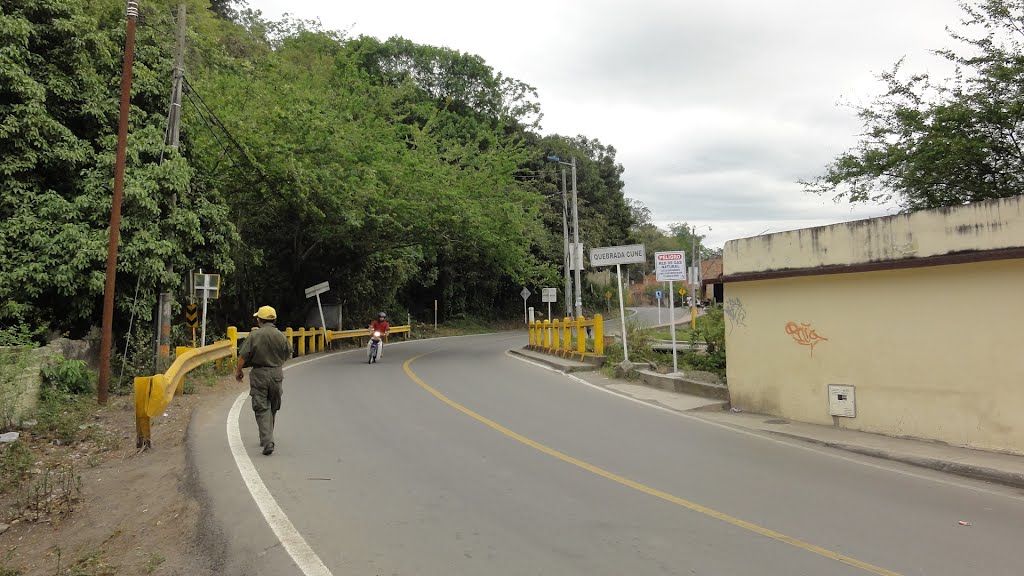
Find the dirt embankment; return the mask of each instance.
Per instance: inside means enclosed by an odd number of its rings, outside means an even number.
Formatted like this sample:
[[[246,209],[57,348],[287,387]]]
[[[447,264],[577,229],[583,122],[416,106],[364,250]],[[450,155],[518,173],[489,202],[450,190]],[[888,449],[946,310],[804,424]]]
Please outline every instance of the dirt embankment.
[[[194,385],[195,393],[176,398],[164,417],[153,419],[153,448],[143,452],[136,451],[133,398],[113,397],[107,406],[99,407],[90,397],[67,407],[61,418],[75,425],[57,434],[38,425],[22,429],[18,441],[0,445],[0,558],[0,576],[58,576],[166,575],[213,576],[217,572],[208,547],[197,545],[201,504],[194,491],[187,468],[185,439],[190,419],[198,403],[238,392],[238,386],[227,376]]]

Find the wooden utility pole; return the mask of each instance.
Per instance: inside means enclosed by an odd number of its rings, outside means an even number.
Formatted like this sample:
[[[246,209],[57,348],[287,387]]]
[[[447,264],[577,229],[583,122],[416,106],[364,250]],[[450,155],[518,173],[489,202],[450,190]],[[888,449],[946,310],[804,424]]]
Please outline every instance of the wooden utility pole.
[[[137,2],[129,0],[126,11],[127,26],[122,76],[118,134],[114,176],[114,183],[106,271],[102,325],[100,359],[98,386],[98,403],[106,404],[108,397],[112,340],[112,329],[116,270],[124,179],[133,64],[136,27],[138,12]]]
[[[165,144],[177,150],[179,141],[181,122],[181,103],[184,80],[184,62],[186,46],[186,7],[184,3],[179,3],[177,12],[176,27],[175,60],[172,79],[172,86]],[[170,358],[171,311],[173,299],[172,293],[162,291],[159,295],[157,320],[156,359],[154,371],[162,370],[161,360]],[[170,201],[170,213],[176,209],[177,193],[173,192]],[[168,272],[174,272],[169,261],[167,267]]]

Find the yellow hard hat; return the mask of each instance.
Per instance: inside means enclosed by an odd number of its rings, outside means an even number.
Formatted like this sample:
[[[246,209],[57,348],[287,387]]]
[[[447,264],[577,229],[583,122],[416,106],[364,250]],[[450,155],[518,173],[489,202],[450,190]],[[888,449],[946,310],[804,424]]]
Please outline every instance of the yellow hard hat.
[[[264,320],[272,321],[276,319],[277,316],[276,311],[273,307],[269,306],[262,306],[254,315],[254,317]]]

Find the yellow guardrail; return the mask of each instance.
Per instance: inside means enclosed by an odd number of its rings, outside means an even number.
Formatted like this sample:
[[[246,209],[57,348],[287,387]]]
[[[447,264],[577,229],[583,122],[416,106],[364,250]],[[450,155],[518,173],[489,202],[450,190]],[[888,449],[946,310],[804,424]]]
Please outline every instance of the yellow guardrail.
[[[180,347],[176,348],[175,360],[165,373],[134,378],[134,387],[137,433],[137,448],[151,447],[151,418],[161,415],[176,395],[184,394],[185,375],[206,363],[219,362],[226,358],[237,359],[238,341],[249,336],[250,332],[240,332],[234,327],[228,327],[226,339],[200,348]],[[288,339],[294,357],[324,351],[329,343],[335,340],[354,338],[365,338],[369,336],[369,329],[338,331],[326,330],[326,337],[323,328],[286,328],[283,332]],[[389,334],[405,333],[407,339],[412,327],[407,325],[391,327]]]
[[[599,314],[588,320],[582,318],[574,320],[570,318],[552,321],[548,320],[531,322],[528,326],[529,338],[529,348],[535,350],[567,358],[578,357],[581,361],[590,356],[604,356],[604,348],[605,342],[603,317]]]

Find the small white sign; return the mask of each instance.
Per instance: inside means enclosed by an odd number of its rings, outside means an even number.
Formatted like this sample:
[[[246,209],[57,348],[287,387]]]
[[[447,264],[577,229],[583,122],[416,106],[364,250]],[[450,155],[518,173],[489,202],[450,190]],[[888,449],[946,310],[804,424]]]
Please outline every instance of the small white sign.
[[[664,252],[656,252],[655,257],[655,263],[656,279],[660,282],[686,280],[686,260],[684,251],[666,251]]]
[[[655,296],[656,300],[660,300],[659,301],[663,299],[663,294],[661,290],[656,290],[655,292]]]
[[[305,289],[305,295],[307,299],[326,292],[330,291],[329,282],[326,281],[321,283]]]
[[[528,289],[524,287],[522,291],[521,290],[520,295],[524,300],[524,301],[528,299],[531,295],[532,294]]]
[[[631,245],[595,248],[591,249],[590,256],[591,265],[596,267],[599,266],[608,266],[626,264],[644,263],[646,259],[645,245],[640,244]]]
[[[557,288],[542,288],[542,302],[547,303],[553,303],[557,302]]]

